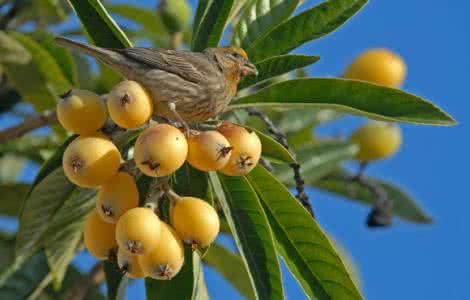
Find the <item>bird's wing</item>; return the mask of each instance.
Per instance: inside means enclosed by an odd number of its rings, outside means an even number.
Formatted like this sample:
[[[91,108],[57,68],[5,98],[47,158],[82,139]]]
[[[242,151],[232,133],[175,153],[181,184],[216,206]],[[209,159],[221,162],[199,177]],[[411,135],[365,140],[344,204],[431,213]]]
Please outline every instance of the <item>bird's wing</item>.
[[[159,69],[174,74],[194,83],[198,83],[203,82],[205,77],[204,71],[207,71],[209,67],[209,61],[201,53],[191,53],[183,51],[168,50],[155,48],[137,48],[130,48],[117,50],[117,51],[133,60],[144,64],[153,69]]]

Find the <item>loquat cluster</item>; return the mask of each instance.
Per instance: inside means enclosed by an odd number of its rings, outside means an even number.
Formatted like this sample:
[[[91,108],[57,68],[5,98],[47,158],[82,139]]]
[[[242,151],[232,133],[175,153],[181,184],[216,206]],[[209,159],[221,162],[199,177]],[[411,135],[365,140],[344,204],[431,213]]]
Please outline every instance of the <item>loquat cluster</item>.
[[[162,220],[152,206],[139,207],[139,192],[136,182],[137,176],[166,177],[178,170],[185,162],[204,172],[217,171],[229,176],[242,176],[251,171],[259,161],[261,154],[261,143],[257,134],[227,121],[211,130],[193,130],[185,131],[167,123],[149,122],[154,113],[153,101],[141,85],[133,81],[123,81],[112,89],[105,100],[93,92],[81,90],[73,90],[64,95],[57,107],[58,118],[63,127],[79,136],[67,146],[63,156],[64,173],[72,183],[85,188],[98,188],[95,209],[88,215],[84,228],[84,243],[89,252],[100,261],[116,257],[120,269],[132,278],[142,278],[147,276],[157,279],[171,279],[178,273],[184,262],[184,243],[190,244],[195,249],[208,246],[215,240],[220,227],[218,214],[212,206],[203,200],[195,197],[181,197],[171,190],[166,191],[170,204],[168,220]],[[111,121],[124,130],[134,130],[144,128],[133,145],[133,159],[138,172],[131,172],[123,167],[125,163],[118,148],[102,129],[108,121],[108,113]]]

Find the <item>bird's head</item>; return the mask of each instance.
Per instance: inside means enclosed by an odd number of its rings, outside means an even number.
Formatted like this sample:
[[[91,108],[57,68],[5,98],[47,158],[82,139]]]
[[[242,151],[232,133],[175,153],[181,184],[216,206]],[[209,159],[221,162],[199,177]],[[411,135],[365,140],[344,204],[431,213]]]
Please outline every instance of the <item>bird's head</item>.
[[[216,60],[219,65],[224,72],[234,73],[240,77],[244,77],[250,75],[258,75],[258,71],[254,64],[249,61],[246,53],[243,49],[229,46],[230,47],[214,48],[206,49],[215,55]]]

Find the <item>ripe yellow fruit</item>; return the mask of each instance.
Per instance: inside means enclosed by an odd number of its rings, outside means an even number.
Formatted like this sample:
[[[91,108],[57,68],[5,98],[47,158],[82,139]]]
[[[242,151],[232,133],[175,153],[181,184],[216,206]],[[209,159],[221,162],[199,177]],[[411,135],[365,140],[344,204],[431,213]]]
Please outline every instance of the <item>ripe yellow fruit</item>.
[[[138,261],[138,256],[134,255],[131,255],[125,251],[120,248],[119,249],[117,255],[117,259],[118,265],[121,271],[124,272],[127,277],[135,279],[142,278],[146,277],[145,276],[140,265]]]
[[[227,122],[226,122],[219,126],[217,130],[224,135],[229,142],[232,148],[231,155],[228,163],[220,170],[223,174],[231,176],[241,176],[250,172],[257,164],[260,158],[262,149],[261,141],[255,132],[250,132],[244,128]]]
[[[146,122],[147,122],[153,113],[153,101],[147,92],[138,82],[127,80],[119,83],[111,90],[108,96],[107,103],[108,110],[111,118],[117,125],[123,128],[136,128],[141,126]]]
[[[80,90],[72,90],[65,94],[62,99],[57,105],[57,116],[60,123],[67,130],[80,135],[85,135],[94,133],[104,125],[107,117],[106,108],[104,103],[97,94],[86,90]]]
[[[188,153],[187,160],[193,167],[202,171],[215,171],[224,167],[229,161],[232,148],[226,138],[220,133],[216,131],[195,131],[190,133],[188,140]]]
[[[63,166],[65,174],[70,181],[81,187],[95,187],[102,184],[112,178],[117,173],[121,163],[121,156],[119,151],[113,143],[102,134],[96,134],[89,136],[81,136],[74,140],[66,149],[63,156]]]
[[[350,137],[350,142],[359,145],[359,151],[356,156],[356,159],[362,162],[386,158],[397,152],[402,142],[401,129],[397,126],[390,124],[379,122],[373,122],[363,126],[354,132]]]
[[[100,260],[107,260],[111,251],[116,249],[118,245],[115,239],[115,225],[103,221],[94,209],[88,216],[84,226],[84,242],[87,249],[93,256]]]
[[[176,201],[171,210],[171,218],[173,226],[178,234],[186,243],[191,244],[194,248],[205,247],[214,241],[218,234],[220,226],[218,214],[214,208],[206,202],[201,199],[193,197],[179,197]]]
[[[188,145],[185,137],[183,133],[175,127],[165,124],[158,124],[144,130],[138,138],[135,144],[134,153],[134,159],[138,168],[146,175],[154,177],[166,176],[174,172],[182,166],[186,159],[188,151]]]
[[[104,221],[111,223],[116,223],[123,214],[129,210],[138,206],[139,202],[139,193],[134,178],[126,172],[118,172],[115,176],[101,186],[97,196],[96,209]]]
[[[145,275],[157,279],[164,279],[168,280],[174,277],[180,270],[184,261],[184,247],[182,241],[173,228],[161,221],[161,230],[160,241],[158,245],[154,250],[147,254],[139,257],[138,258],[140,265]]]
[[[359,55],[347,69],[344,74],[344,78],[366,81],[390,87],[399,88],[406,77],[407,69],[406,64],[400,56],[386,49],[371,49]]]
[[[116,224],[116,239],[120,248],[126,251],[130,254],[141,255],[149,253],[155,249],[159,243],[161,226],[160,220],[153,210],[148,208],[138,207],[139,208],[134,208],[123,214]]]

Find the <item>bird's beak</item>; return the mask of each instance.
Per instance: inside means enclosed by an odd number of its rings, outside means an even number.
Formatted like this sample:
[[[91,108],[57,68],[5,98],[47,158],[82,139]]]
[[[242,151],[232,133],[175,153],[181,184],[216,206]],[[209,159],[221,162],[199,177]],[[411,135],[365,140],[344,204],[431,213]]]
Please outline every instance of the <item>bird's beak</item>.
[[[258,71],[254,64],[250,63],[251,62],[246,61],[243,66],[241,71],[241,75],[244,76],[253,75],[257,76],[258,75]]]

